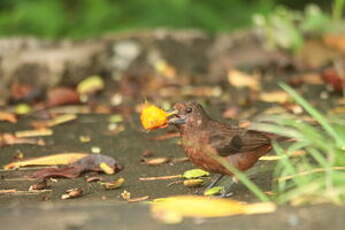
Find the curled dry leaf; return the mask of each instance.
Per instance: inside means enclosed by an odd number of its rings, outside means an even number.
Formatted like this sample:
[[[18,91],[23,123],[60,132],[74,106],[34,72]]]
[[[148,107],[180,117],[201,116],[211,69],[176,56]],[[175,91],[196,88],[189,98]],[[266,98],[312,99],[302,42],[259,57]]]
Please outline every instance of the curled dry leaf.
[[[154,105],[147,103],[145,103],[141,112],[140,118],[142,126],[147,130],[152,130],[154,129],[166,127],[167,125],[169,113],[166,112]]]
[[[104,82],[102,78],[98,76],[92,76],[83,80],[78,84],[77,88],[77,92],[80,94],[89,94],[94,93],[103,89],[104,87]]]
[[[0,110],[0,121],[6,121],[12,123],[16,123],[17,121],[17,119],[16,114],[5,112],[1,112]]]
[[[74,189],[70,189],[66,191],[66,193],[61,196],[62,201],[63,200],[68,199],[81,197],[83,194],[83,190],[80,188],[72,188]]]
[[[164,157],[157,157],[159,158],[144,159],[144,163],[151,166],[159,165],[164,164],[170,162],[170,158]]]
[[[103,177],[95,176],[91,176],[93,177],[88,177],[86,178],[86,182],[90,183],[93,182],[103,181],[104,178]]]
[[[123,178],[119,178],[114,181],[110,182],[100,182],[101,185],[107,190],[111,190],[116,189],[121,187],[125,181],[125,179]]]
[[[250,75],[246,73],[233,69],[234,70],[229,70],[227,77],[230,84],[237,88],[242,88],[247,87],[253,90],[255,90],[257,91],[261,89],[260,79],[258,75]]]
[[[189,187],[200,187],[204,182],[204,180],[200,179],[187,179],[189,180],[184,180],[183,183],[184,186]]]
[[[211,198],[203,196],[176,196],[155,200],[151,205],[151,212],[155,218],[159,219],[165,223],[177,223],[181,221],[183,217],[207,218],[214,217],[221,217],[237,215],[244,215],[275,212],[276,206],[272,203],[259,203],[249,204],[241,202],[234,200],[219,198]]]
[[[283,103],[287,102],[290,98],[289,94],[287,92],[279,90],[280,91],[265,92],[261,92],[259,97],[261,101],[272,103]]]

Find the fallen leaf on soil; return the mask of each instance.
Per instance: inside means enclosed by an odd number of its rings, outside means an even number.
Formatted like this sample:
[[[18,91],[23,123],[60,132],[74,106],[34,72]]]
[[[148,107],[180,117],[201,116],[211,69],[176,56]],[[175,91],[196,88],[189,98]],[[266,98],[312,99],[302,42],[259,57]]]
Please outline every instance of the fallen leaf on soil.
[[[100,172],[104,171],[98,166],[102,163],[105,163],[110,166],[113,170],[113,172],[117,172],[123,169],[122,166],[117,163],[112,157],[104,155],[98,154],[90,154],[86,156],[72,163],[71,163],[64,167],[60,168],[48,168],[37,171],[32,174],[31,177],[36,178],[40,178],[42,179],[52,177],[58,177],[75,178],[79,176],[84,172],[91,171]]]
[[[222,186],[215,186],[211,188],[204,191],[204,195],[207,196],[212,196],[216,195],[221,194],[224,189],[224,187]]]
[[[11,84],[10,93],[11,101],[16,102],[31,102],[31,101],[39,99],[43,94],[43,92],[41,88],[37,87],[36,88],[32,85],[14,82],[14,83]]]
[[[17,121],[17,119],[16,114],[5,112],[1,112],[0,110],[0,121],[6,121],[12,123],[16,123]]]
[[[47,94],[47,99],[46,104],[48,107],[52,107],[60,105],[73,104],[75,104],[80,103],[80,99],[78,94],[74,89],[66,87],[57,87],[59,88],[50,89]]]
[[[81,197],[83,194],[83,190],[80,188],[72,188],[74,189],[70,189],[66,191],[66,193],[61,196],[62,201],[63,200],[68,199]]]
[[[233,69],[228,71],[228,75],[227,75],[229,83],[235,87],[240,88],[248,87],[249,88],[253,90],[260,90],[261,88],[260,80],[258,75],[252,75],[236,70]]]
[[[169,176],[165,176],[149,177],[140,177],[139,180],[142,181],[148,181],[163,180],[167,180],[179,178],[182,178],[182,175],[173,175]]]
[[[77,92],[80,94],[88,94],[96,92],[102,90],[104,87],[104,82],[102,78],[98,76],[92,76],[83,80],[78,84],[77,88]]]
[[[144,201],[150,198],[148,197],[150,196],[141,196],[143,197],[131,198],[126,200],[131,203]]]
[[[4,169],[10,169],[24,167],[28,166],[49,165],[65,165],[73,163],[89,155],[90,154],[84,153],[60,153],[62,154],[57,154],[46,156],[31,159],[20,161],[10,163],[4,166]]]
[[[325,69],[322,75],[322,78],[326,84],[330,85],[335,91],[342,91],[345,87],[345,76],[340,75],[336,70],[332,68]]]
[[[204,180],[200,179],[187,179],[189,180],[184,180],[183,183],[184,186],[189,187],[200,187],[204,182]]]
[[[43,180],[39,182],[30,186],[29,189],[29,191],[38,190],[44,190],[49,188],[49,186],[47,182],[47,180]]]
[[[119,178],[114,181],[110,182],[100,182],[100,183],[106,190],[110,190],[120,188],[123,184],[125,181],[125,179],[123,178]]]
[[[145,103],[141,112],[140,119],[143,126],[145,130],[151,130],[159,128],[163,128],[167,126],[168,118],[170,114],[166,112],[154,105],[147,103]]]
[[[77,115],[73,114],[65,114],[60,116],[59,116],[51,120],[47,121],[36,121],[31,123],[31,124],[34,128],[41,129],[52,127],[65,123],[69,122],[70,121],[75,120],[77,119]]]
[[[38,190],[24,191],[13,189],[6,189],[4,190],[0,190],[0,194],[4,194],[21,195],[32,195],[44,193],[48,192],[52,192],[53,191],[48,189],[44,190]]]
[[[41,139],[23,138],[15,137],[17,136],[7,133],[0,133],[0,147],[7,146],[7,145],[24,144],[42,145],[45,145],[45,142]]]
[[[115,174],[114,173],[114,168],[106,163],[107,162],[102,162],[99,164],[99,168],[105,173],[109,175]]]
[[[103,177],[95,176],[91,176],[93,177],[88,177],[86,178],[86,182],[90,183],[93,182],[102,181],[105,179]]]
[[[19,138],[28,137],[32,137],[45,136],[49,136],[53,135],[53,130],[51,129],[36,129],[34,130],[29,130],[17,131],[15,132],[15,136]]]
[[[213,198],[201,196],[192,196],[178,196],[159,199],[155,200],[151,205],[151,212],[154,217],[161,221],[165,223],[179,223],[185,217],[203,218],[220,217],[230,216],[237,215],[245,215],[265,213],[270,213],[276,211],[276,206],[272,203],[257,203],[249,204],[233,200],[220,198]]]
[[[259,97],[260,99],[260,100],[271,103],[284,103],[288,101],[290,97],[288,93],[284,91],[273,91],[271,92],[261,92]]]
[[[144,163],[151,166],[159,165],[164,164],[170,162],[171,159],[166,157],[157,157],[159,158],[144,159]]]
[[[183,173],[183,177],[187,179],[193,179],[201,177],[209,176],[210,174],[210,173],[204,170],[200,169],[190,169],[192,170],[188,170]]]

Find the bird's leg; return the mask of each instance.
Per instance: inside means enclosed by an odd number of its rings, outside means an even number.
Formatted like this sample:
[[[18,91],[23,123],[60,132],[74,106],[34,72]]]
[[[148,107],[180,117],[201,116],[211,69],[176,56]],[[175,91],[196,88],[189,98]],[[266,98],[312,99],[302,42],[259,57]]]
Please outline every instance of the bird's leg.
[[[227,198],[233,195],[233,192],[231,192],[232,188],[232,186],[235,182],[232,180],[230,183],[225,186],[223,190],[219,196],[219,197],[226,198]]]
[[[213,181],[207,186],[205,190],[207,190],[212,188],[225,176],[221,174],[217,174],[219,175],[216,175],[215,179],[213,179]]]

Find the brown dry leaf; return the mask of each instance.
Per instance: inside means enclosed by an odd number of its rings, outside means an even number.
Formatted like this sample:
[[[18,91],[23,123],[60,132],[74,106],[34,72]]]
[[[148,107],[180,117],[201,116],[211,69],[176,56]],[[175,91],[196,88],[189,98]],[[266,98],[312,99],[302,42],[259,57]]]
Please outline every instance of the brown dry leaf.
[[[8,164],[4,166],[4,169],[10,169],[23,167],[27,166],[48,165],[65,165],[70,164],[85,157],[89,155],[90,154],[84,153],[60,153],[62,154],[57,154],[46,156],[36,158],[32,159],[14,162]]]
[[[19,138],[28,137],[32,137],[45,136],[49,136],[53,135],[53,130],[51,129],[40,129],[36,130],[36,129],[34,130],[29,130],[17,131],[15,132],[15,136]]]
[[[181,221],[183,217],[207,218],[214,217],[220,217],[236,215],[244,215],[275,212],[276,206],[272,203],[259,203],[249,204],[233,200],[221,198],[213,198],[202,196],[194,196],[188,195],[186,196],[177,196],[154,200],[151,206],[151,211],[154,217],[166,223],[177,223]]]
[[[261,92],[259,97],[260,99],[260,100],[271,103],[283,103],[287,102],[290,98],[289,94],[287,92],[279,90],[275,91],[269,92]]]
[[[45,142],[41,139],[22,138],[19,138],[14,135],[7,133],[0,134],[0,147],[7,146],[7,145],[24,144],[42,145],[45,145]]]
[[[153,166],[158,165],[164,164],[170,162],[171,159],[166,157],[157,157],[159,158],[144,159],[144,162],[145,164]]]
[[[17,121],[17,119],[16,114],[5,112],[1,112],[0,110],[0,121],[6,121],[12,123],[16,123]]]
[[[57,106],[62,105],[71,104],[75,104],[80,103],[80,101],[79,94],[74,89],[66,87],[56,87],[58,88],[50,89],[47,94],[47,98],[46,105],[49,107]]]
[[[345,87],[345,76],[339,73],[338,72],[335,68],[329,68],[323,71],[322,78],[326,84],[327,84],[331,87],[336,91],[342,91]]]
[[[83,190],[80,188],[72,188],[74,189],[70,189],[66,191],[66,193],[61,196],[62,201],[63,200],[68,199],[81,197],[83,194]]]
[[[131,203],[144,201],[150,198],[148,197],[150,196],[141,196],[143,197],[131,198],[126,200]]]
[[[31,123],[31,124],[34,128],[41,129],[52,127],[62,124],[67,122],[72,121],[77,119],[77,115],[73,114],[66,114],[59,116],[51,120],[47,121],[36,121]]]
[[[111,190],[116,189],[121,187],[125,181],[125,179],[123,178],[119,178],[114,181],[110,182],[100,182],[101,185],[107,190]]]
[[[233,69],[234,70],[229,70],[228,73],[227,78],[228,76],[228,82],[235,87],[240,88],[248,87],[249,88],[257,91],[261,89],[260,78],[258,75],[252,75]]]
[[[43,180],[39,182],[35,184],[34,184],[29,187],[29,191],[38,190],[45,190],[49,188],[49,186],[47,182],[47,180]]]

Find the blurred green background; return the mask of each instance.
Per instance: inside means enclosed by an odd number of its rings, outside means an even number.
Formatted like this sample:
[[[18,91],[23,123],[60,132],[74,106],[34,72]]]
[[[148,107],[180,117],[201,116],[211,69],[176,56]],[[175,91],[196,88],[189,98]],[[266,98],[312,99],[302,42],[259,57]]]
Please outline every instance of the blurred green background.
[[[46,38],[62,38],[60,37],[81,38],[90,37],[114,31],[124,31],[147,28],[165,27],[174,28],[198,28],[209,32],[228,31],[252,25],[252,15],[255,13],[268,14],[273,10],[275,6],[284,5],[293,9],[303,9],[308,3],[316,3],[326,12],[331,11],[333,1],[329,0],[308,1],[306,0],[121,0],[4,0],[0,0],[0,36],[17,35],[34,35]]]

